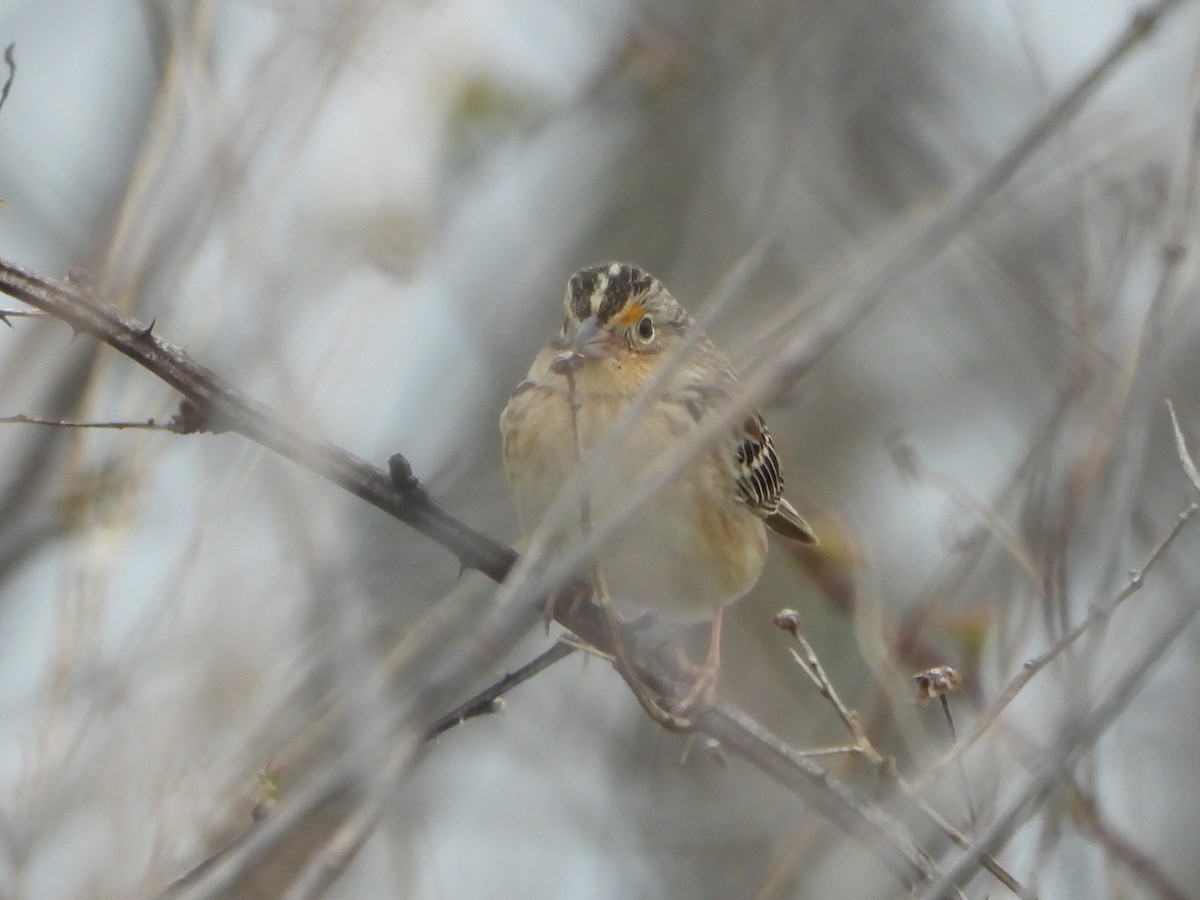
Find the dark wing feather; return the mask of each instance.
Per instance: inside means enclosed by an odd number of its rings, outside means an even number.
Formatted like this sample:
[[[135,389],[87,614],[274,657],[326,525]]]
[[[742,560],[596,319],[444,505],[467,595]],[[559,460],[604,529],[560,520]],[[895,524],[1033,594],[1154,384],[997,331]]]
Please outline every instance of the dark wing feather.
[[[783,482],[778,458],[769,432],[761,415],[753,415],[744,425],[736,446],[736,483],[739,498],[765,519],[767,525],[783,536],[806,543],[817,543],[811,528],[783,496]]]
[[[783,481],[779,462],[771,436],[761,415],[753,414],[736,435],[733,449],[737,500],[746,503],[770,528],[785,537],[805,543],[816,544],[817,539],[810,526],[783,496]],[[737,377],[712,347],[710,361],[715,359],[725,369],[723,381],[691,385],[667,396],[685,407],[693,419],[700,424],[712,410],[719,409],[730,400]]]

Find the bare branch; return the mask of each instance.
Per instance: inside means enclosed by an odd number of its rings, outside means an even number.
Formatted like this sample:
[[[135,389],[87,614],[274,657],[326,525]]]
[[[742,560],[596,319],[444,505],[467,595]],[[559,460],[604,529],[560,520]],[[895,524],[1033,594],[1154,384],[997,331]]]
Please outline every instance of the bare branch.
[[[211,430],[234,431],[323,476],[376,507],[413,526],[454,553],[464,567],[477,569],[498,582],[504,580],[517,555],[509,548],[475,531],[434,502],[414,478],[401,489],[388,474],[329,442],[312,438],[190,358],[182,349],[160,338],[152,329],[103,300],[91,290],[78,287],[71,281],[60,283],[34,275],[9,262],[0,260],[0,290],[66,322],[78,332],[90,333],[149,370],[193,403],[195,415]]]

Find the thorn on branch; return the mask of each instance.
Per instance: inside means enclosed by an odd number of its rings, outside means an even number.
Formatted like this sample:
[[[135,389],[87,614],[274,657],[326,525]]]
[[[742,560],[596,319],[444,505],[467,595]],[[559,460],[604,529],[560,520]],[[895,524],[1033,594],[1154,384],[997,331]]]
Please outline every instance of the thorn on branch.
[[[388,458],[388,468],[391,481],[396,490],[401,493],[406,502],[422,490],[420,483],[414,474],[410,462],[401,454],[397,453]]]
[[[156,318],[154,318],[146,327],[133,330],[134,336],[139,339],[147,339],[151,337],[156,323]]]
[[[46,314],[39,311],[4,309],[6,310],[0,310],[0,322],[11,328],[16,328],[10,320],[14,318],[44,318]],[[0,201],[1,206],[3,201]]]

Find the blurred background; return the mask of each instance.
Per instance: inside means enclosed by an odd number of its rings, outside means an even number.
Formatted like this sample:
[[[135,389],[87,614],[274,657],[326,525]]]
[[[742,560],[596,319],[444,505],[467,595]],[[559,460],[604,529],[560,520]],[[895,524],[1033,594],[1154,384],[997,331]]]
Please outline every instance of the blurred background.
[[[497,419],[509,393],[558,322],[565,281],[577,267],[620,258],[648,268],[697,316],[729,289],[708,330],[741,369],[752,371],[835,312],[845,319],[803,375],[765,405],[791,494],[825,541],[803,556],[778,543],[758,588],[728,612],[720,693],[800,749],[848,743],[840,721],[796,666],[770,617],[783,606],[800,610],[806,636],[877,747],[914,781],[952,744],[940,704],[916,704],[913,672],[949,663],[964,681],[948,704],[962,734],[1023,668],[1097,608],[1109,608],[1192,500],[1163,401],[1174,400],[1183,432],[1200,448],[1200,307],[1196,304],[1194,78],[1200,14],[1184,3],[1118,62],[1075,117],[1057,116],[1038,151],[930,253],[905,244],[992,168],[1127,28],[1138,4],[1105,0],[757,0],[513,0],[509,2],[0,0],[0,45],[15,43],[16,74],[0,120],[0,256],[56,279],[81,266],[110,300],[303,427],[379,464],[399,450],[442,504],[502,541],[519,537],[501,471]],[[30,898],[153,897],[335,761],[352,760],[379,802],[379,823],[330,889],[330,897],[901,897],[907,892],[863,847],[753,767],[695,750],[649,721],[609,665],[572,658],[510,694],[505,712],[463,724],[386,779],[377,760],[440,658],[454,654],[494,595],[432,542],[236,436],[0,424],[0,894]],[[996,858],[1039,897],[1197,897],[1200,726],[1197,526],[1192,523],[1149,569],[1143,586],[1038,674],[926,796],[967,835],[1029,798]],[[93,421],[169,419],[179,397],[132,363],[49,320],[14,319],[0,331],[0,412]],[[279,897],[338,829],[344,806],[303,819],[229,896]],[[551,644],[540,628],[446,688],[461,700]],[[881,777],[861,758],[822,761],[870,801]],[[1047,790],[1027,793],[1037,765],[1065,746],[1078,754]],[[897,274],[874,304],[862,303],[861,278],[891,264]],[[968,897],[1009,896],[988,874],[964,885]],[[939,865],[956,857],[946,838],[918,831]],[[1114,717],[1097,736],[1080,731],[1109,699]]]

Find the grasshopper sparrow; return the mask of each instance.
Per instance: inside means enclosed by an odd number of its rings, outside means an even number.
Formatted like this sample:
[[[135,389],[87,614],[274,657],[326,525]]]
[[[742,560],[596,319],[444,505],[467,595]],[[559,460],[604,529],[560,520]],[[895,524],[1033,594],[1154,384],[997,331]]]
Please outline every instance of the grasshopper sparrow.
[[[565,319],[560,333],[537,355],[525,379],[517,386],[501,416],[504,463],[523,529],[532,532],[584,458],[585,494],[595,524],[630,502],[630,490],[647,470],[673,454],[702,424],[722,412],[736,392],[737,377],[727,360],[704,334],[688,335],[698,330],[696,323],[657,279],[635,266],[615,263],[581,270],[571,277],[565,297]],[[712,618],[712,632],[702,693],[711,694],[717,668],[722,608],[750,591],[762,571],[767,551],[766,527],[794,540],[814,544],[814,532],[782,495],[783,481],[772,439],[760,414],[752,413],[724,439],[699,453],[670,482],[642,501],[636,512],[600,548],[595,558],[616,609],[625,616],[645,611],[683,619]],[[640,398],[664,365],[673,367],[642,412],[602,459],[588,456],[598,445],[611,441],[622,414]],[[588,523],[576,512],[552,537],[552,547],[563,548],[580,539]]]

